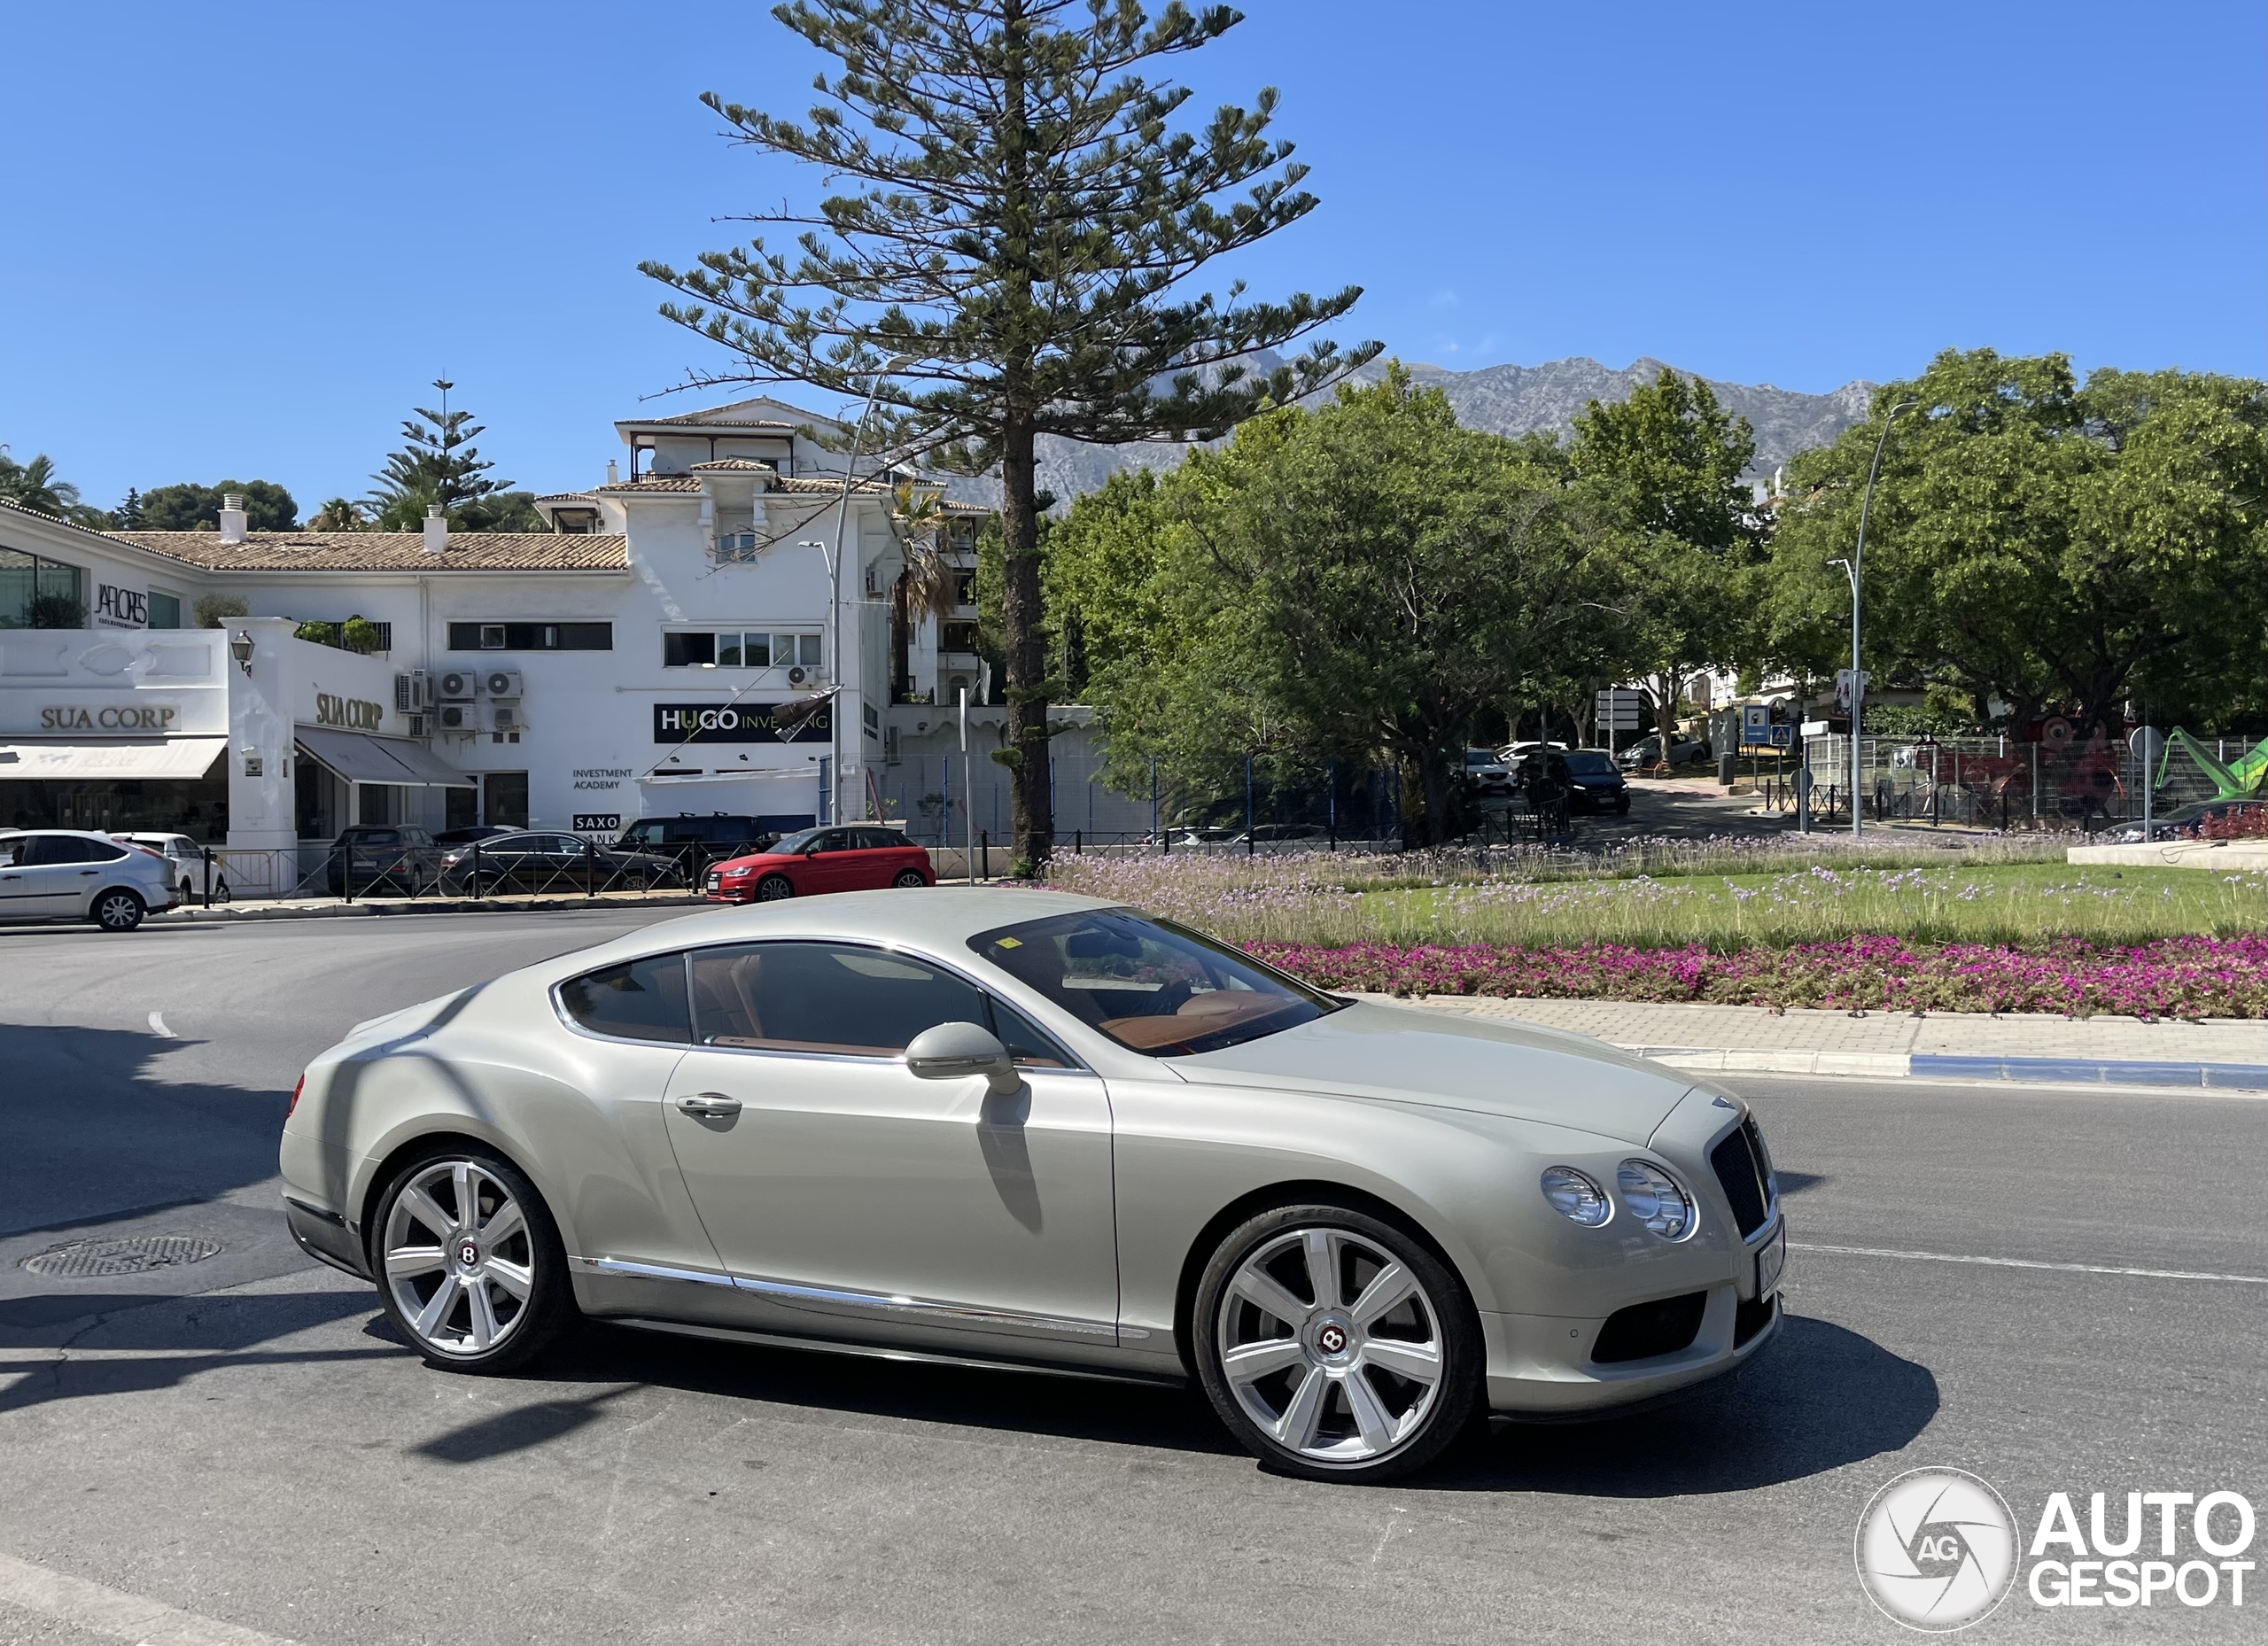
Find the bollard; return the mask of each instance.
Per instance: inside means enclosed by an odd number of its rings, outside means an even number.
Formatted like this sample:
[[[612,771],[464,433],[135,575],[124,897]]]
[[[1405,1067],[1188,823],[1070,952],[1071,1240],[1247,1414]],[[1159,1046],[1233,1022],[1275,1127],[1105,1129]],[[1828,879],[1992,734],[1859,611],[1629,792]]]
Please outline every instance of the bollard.
[[[470,880],[472,897],[478,901],[482,895],[480,869],[481,866],[481,842],[477,839],[472,842],[471,863]]]
[[[594,843],[586,836],[583,842],[584,850],[585,889],[586,897],[595,896],[598,890],[596,874],[595,849]]]
[[[990,881],[990,842],[989,830],[981,831],[981,851],[982,878]]]
[[[203,863],[203,905],[209,910],[212,906],[213,876],[213,855],[209,845],[200,848]]]

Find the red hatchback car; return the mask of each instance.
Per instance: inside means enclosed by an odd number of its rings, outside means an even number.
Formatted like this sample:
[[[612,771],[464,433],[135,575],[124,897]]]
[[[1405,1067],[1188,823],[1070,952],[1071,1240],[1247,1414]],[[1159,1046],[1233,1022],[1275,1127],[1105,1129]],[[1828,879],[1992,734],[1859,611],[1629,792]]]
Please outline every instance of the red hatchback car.
[[[823,827],[783,836],[765,850],[719,863],[708,872],[703,887],[709,899],[735,904],[838,891],[935,884],[935,875],[926,850],[912,843],[897,830],[874,825]]]

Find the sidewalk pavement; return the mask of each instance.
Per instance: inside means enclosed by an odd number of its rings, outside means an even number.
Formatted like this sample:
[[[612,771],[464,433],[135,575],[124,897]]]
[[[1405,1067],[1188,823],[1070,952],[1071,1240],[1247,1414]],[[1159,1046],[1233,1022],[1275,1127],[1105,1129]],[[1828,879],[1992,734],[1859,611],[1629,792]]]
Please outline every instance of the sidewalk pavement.
[[[248,921],[353,916],[517,912],[611,907],[706,906],[709,899],[698,892],[656,893],[624,891],[572,895],[458,897],[358,897],[350,903],[340,897],[274,899],[217,904],[208,908],[194,903],[151,917],[158,921]]]
[[[1405,1003],[1472,1016],[1514,1019],[1582,1033],[1684,1069],[1975,1080],[2000,1080],[2268,1091],[2268,1020],[2221,1020],[2189,1022],[2103,1016],[2076,1020],[2047,1014],[1910,1013],[1697,1005],[1429,995]]]

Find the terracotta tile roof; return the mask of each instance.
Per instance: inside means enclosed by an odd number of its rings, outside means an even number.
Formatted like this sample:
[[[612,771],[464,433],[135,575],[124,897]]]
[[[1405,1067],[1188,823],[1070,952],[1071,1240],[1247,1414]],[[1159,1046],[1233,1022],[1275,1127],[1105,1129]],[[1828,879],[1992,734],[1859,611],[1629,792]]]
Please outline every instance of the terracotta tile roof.
[[[426,554],[422,533],[373,532],[253,532],[241,543],[223,544],[214,532],[122,532],[105,534],[117,540],[212,571],[617,571],[627,568],[626,538],[617,534],[453,532],[447,551]]]
[[[592,493],[588,492],[579,491],[540,495],[534,501],[539,503],[548,502],[569,502],[591,501]]]
[[[781,402],[760,398],[649,419],[625,420],[623,426],[650,427],[657,426],[704,428],[721,427],[774,430],[786,433],[793,433],[799,424],[773,416],[751,415],[747,408],[760,407],[767,410],[782,406]],[[833,421],[815,415],[810,419],[816,423]]]
[[[698,477],[689,475],[642,476],[633,479],[612,482],[594,489],[601,493],[696,493],[702,488]]]
[[[777,473],[776,464],[739,456],[732,456],[690,464],[689,472],[718,471],[742,471],[768,473]]]

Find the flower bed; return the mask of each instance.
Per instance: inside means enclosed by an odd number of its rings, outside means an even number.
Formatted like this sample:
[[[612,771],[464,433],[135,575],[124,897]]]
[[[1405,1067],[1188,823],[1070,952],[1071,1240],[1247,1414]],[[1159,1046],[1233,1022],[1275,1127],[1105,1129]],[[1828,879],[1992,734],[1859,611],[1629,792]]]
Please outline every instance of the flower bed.
[[[1403,995],[1447,994],[1950,1012],[2109,1013],[2148,1018],[2268,1017],[2268,936],[2180,936],[2127,948],[2063,938],[2031,949],[1984,944],[1924,944],[1878,935],[1778,948],[1754,947],[1718,953],[1698,943],[1666,949],[1587,944],[1534,949],[1504,946],[1362,943],[1342,946],[1252,942],[1247,949],[1265,960],[1326,988]]]

